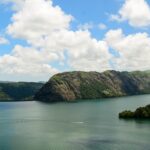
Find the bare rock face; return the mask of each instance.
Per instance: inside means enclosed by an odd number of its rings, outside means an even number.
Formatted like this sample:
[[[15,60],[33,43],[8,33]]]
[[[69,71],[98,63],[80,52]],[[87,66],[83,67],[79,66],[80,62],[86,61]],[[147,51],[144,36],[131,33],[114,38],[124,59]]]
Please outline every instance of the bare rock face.
[[[69,101],[69,102],[81,99],[95,99],[107,97],[114,97],[130,95],[145,94],[150,93],[150,73],[149,71],[141,72],[135,71],[137,72],[124,72],[110,71],[106,71],[102,73],[94,72],[85,72],[77,71],[75,72],[67,72],[54,75],[36,94],[34,98],[37,100],[41,101],[52,102],[65,101]]]

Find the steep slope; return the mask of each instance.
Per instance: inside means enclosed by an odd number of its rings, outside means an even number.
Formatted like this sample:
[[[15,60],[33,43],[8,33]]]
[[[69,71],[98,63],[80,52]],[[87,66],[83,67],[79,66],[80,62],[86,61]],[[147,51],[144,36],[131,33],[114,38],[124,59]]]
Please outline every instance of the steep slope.
[[[43,83],[34,83],[30,82],[32,83],[26,82],[1,82],[0,85],[0,101],[15,101],[13,100],[17,101],[26,100],[31,100],[34,95],[43,85]]]
[[[61,101],[73,101],[79,99],[93,99],[105,97],[114,97],[130,95],[145,94],[150,93],[150,73],[145,71],[146,72],[124,72],[110,71],[106,71],[102,73],[94,72],[68,72],[54,75],[36,94],[34,98],[37,100],[44,101],[52,102]]]

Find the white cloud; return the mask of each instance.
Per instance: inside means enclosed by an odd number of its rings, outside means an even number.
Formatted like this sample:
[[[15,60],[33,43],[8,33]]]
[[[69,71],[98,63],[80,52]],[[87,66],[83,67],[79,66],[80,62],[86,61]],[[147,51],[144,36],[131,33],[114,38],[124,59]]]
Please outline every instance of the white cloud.
[[[109,62],[110,56],[107,45],[104,41],[101,41],[97,42],[97,41],[93,39],[93,41],[89,43],[88,42],[87,49],[80,49],[80,51],[75,48],[74,49],[73,53],[71,53],[71,56],[70,63],[73,68],[75,68],[75,70],[94,71],[98,71],[98,72],[107,70],[111,69]]]
[[[146,33],[139,33],[133,34],[126,36],[124,35],[122,30],[120,29],[116,30],[110,30],[106,35],[106,39],[105,39],[110,47],[115,50],[119,52],[120,56],[121,57],[115,58],[113,60],[114,65],[115,63],[115,69],[120,70],[126,70],[130,71],[135,70],[150,70],[150,38],[148,34]]]
[[[22,76],[26,75],[26,78],[30,78],[34,76],[39,79],[41,77],[45,76],[47,77],[59,71],[50,64],[57,62],[57,64],[62,64],[67,61],[69,66],[74,70],[91,70],[102,71],[110,68],[109,62],[110,54],[107,45],[105,41],[99,41],[93,38],[88,30],[78,29],[80,30],[74,31],[70,30],[70,24],[73,18],[72,16],[65,13],[62,10],[59,6],[53,6],[52,1],[46,0],[26,0],[21,2],[21,7],[15,11],[12,17],[12,23],[8,25],[7,29],[7,33],[15,38],[26,40],[30,47],[24,47],[20,45],[15,46],[11,53],[0,57],[0,71],[4,74],[14,76],[18,75]],[[65,53],[67,53],[68,57],[67,59]]]
[[[94,27],[93,23],[87,23],[83,24],[79,24],[78,27],[79,30],[89,30],[93,28]]]
[[[107,46],[106,42],[102,41],[97,41],[96,39],[92,38],[90,32],[88,31],[82,31],[80,30],[75,32],[71,31],[61,34],[66,36],[63,37],[65,38],[56,38],[59,39],[64,39],[58,42],[62,44],[61,47],[65,46],[64,48],[68,50],[69,59],[69,63],[73,69],[77,70],[92,71],[103,71],[109,69],[110,69],[109,61],[110,57],[109,50]],[[67,42],[68,41],[70,42]]]
[[[128,21],[131,26],[138,27],[145,27],[150,25],[150,7],[146,0],[125,0],[125,2],[121,8],[118,13],[118,15],[111,15],[111,20],[115,20],[120,22],[123,21]]]
[[[26,1],[8,0],[12,2],[15,2],[15,6],[18,6],[19,9],[15,9],[14,13],[12,17],[12,22],[8,25],[7,29],[7,33],[13,37],[27,41],[28,46],[16,45],[11,53],[4,55],[0,57],[0,77],[3,73],[3,76],[8,76],[14,79],[24,77],[24,80],[31,80],[29,79],[38,80],[46,80],[55,73],[61,71],[55,67],[54,63],[58,63],[56,65],[68,63],[69,67],[73,70],[96,71],[103,71],[108,69],[112,69],[109,63],[109,59],[113,62],[116,70],[143,70],[150,69],[150,60],[149,62],[150,54],[150,36],[146,33],[140,33],[128,35],[126,36],[121,29],[116,30],[112,30],[108,31],[104,40],[97,40],[91,36],[89,29],[92,28],[92,24],[86,24],[76,31],[71,31],[70,26],[73,17],[67,14],[58,6],[53,6],[52,1],[48,0],[24,0]],[[116,50],[120,55],[120,57],[113,57],[109,52],[109,48]],[[106,29],[105,23],[98,26],[102,29]],[[118,20],[123,21],[122,12],[119,17],[118,15]],[[129,20],[129,16],[127,19]]]
[[[18,10],[22,8],[24,4],[24,2],[27,0],[1,0],[0,3],[2,3],[6,4],[11,3],[12,5],[13,10],[17,11]]]
[[[0,68],[1,72],[0,74],[4,74],[8,75],[8,74],[12,77],[16,75],[28,75],[32,76],[39,77],[43,78],[43,76],[48,78],[50,75],[58,72],[58,70],[54,68],[50,65],[48,63],[54,60],[57,60],[58,58],[56,54],[47,54],[47,52],[41,50],[37,51],[38,50],[30,47],[23,47],[19,45],[16,45],[11,54],[6,54],[0,57]],[[40,78],[37,79],[40,80]]]
[[[98,25],[98,27],[100,30],[104,30],[108,28],[107,27],[105,24],[101,23]]]
[[[19,11],[14,14],[12,18],[12,24],[9,25],[7,29],[7,32],[14,37],[24,39],[28,41],[32,41],[33,39],[37,39],[41,37],[46,36],[49,34],[51,34],[51,32],[56,31],[63,29],[68,29],[71,21],[72,20],[72,16],[71,15],[67,15],[63,12],[59,6],[53,6],[51,1],[41,0],[26,0],[24,3],[23,8]]]
[[[3,44],[8,44],[10,42],[5,38],[0,36],[0,45]]]

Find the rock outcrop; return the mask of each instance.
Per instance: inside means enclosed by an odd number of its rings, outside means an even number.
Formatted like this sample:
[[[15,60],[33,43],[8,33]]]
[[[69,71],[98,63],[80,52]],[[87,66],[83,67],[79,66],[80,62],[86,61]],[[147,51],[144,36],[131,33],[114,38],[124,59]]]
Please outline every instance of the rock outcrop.
[[[69,102],[82,99],[96,99],[110,97],[116,97],[130,95],[146,94],[150,93],[150,72],[148,71],[141,72],[137,71],[133,72],[126,72],[110,71],[106,71],[102,73],[94,72],[86,72],[76,71],[74,72],[67,72],[54,75],[36,94],[34,98],[37,100],[42,101],[50,102],[65,101],[69,101]]]

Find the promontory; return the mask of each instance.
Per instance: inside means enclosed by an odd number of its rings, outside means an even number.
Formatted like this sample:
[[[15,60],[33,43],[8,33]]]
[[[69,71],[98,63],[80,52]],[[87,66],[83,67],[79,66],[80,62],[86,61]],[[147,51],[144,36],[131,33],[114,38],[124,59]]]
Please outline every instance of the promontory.
[[[123,72],[116,71],[110,70],[112,71],[106,71],[102,73],[96,72],[85,72],[81,71],[67,72],[57,74],[51,77],[49,81],[35,94],[34,99],[36,100],[48,102],[52,102],[65,101],[70,102],[78,100],[91,99],[96,99],[112,97],[116,97],[132,95],[146,94],[150,94],[150,73],[149,71],[145,71]]]

